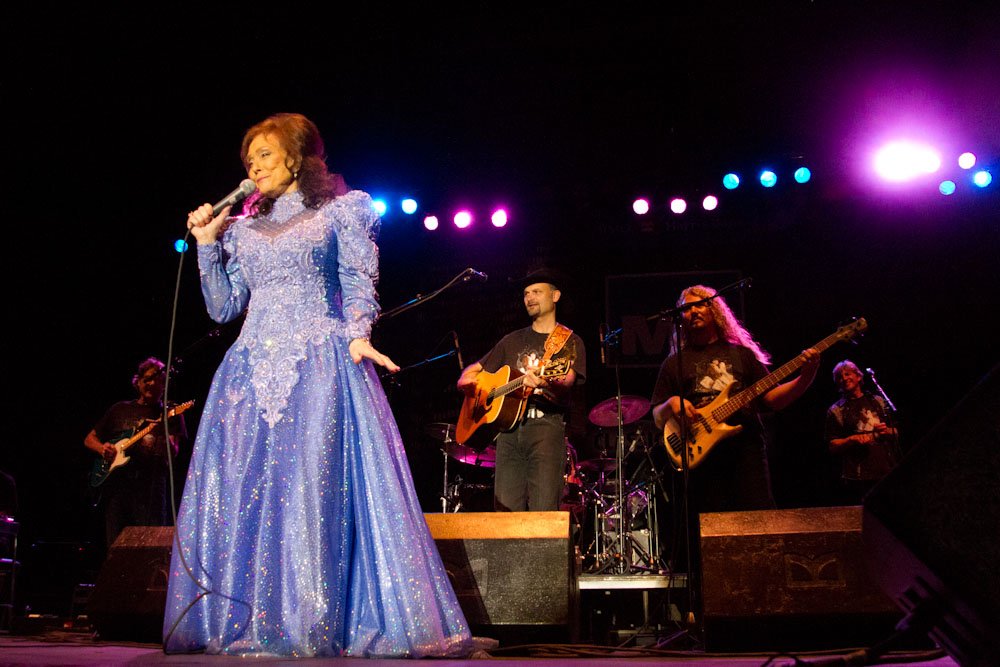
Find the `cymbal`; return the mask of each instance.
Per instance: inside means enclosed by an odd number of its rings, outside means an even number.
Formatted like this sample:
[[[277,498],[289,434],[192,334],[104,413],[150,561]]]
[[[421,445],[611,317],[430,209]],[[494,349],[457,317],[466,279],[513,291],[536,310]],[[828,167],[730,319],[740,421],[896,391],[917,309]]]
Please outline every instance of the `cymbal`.
[[[447,443],[454,441],[455,429],[455,425],[448,423],[431,423],[424,426],[424,432],[434,438]]]
[[[596,458],[581,462],[578,466],[579,469],[589,472],[606,472],[615,470],[617,467],[617,461],[613,458]]]
[[[601,402],[592,409],[588,416],[590,421],[594,424],[601,427],[613,427],[618,425],[618,397],[613,397]],[[622,424],[630,424],[642,418],[650,409],[650,403],[646,398],[630,395],[623,395],[621,399]]]
[[[445,450],[450,457],[460,462],[484,468],[495,468],[496,454],[495,446],[491,445],[480,451],[470,447],[456,443],[449,443],[445,445]]]

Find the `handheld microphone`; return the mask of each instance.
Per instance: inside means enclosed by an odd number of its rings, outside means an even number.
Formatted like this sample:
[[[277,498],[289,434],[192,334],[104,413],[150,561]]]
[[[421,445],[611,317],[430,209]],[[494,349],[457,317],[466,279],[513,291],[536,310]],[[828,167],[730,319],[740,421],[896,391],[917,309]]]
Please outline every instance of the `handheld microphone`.
[[[228,206],[232,206],[242,201],[257,190],[256,183],[251,179],[247,178],[242,181],[237,188],[213,206],[213,216],[217,216]]]
[[[465,370],[458,338],[457,332],[453,331],[450,333],[452,334],[453,342],[456,353],[458,364],[461,370]]]
[[[465,270],[467,275],[466,280],[470,279],[474,279],[481,282],[486,282],[488,279],[488,275],[482,272],[476,270],[470,267]]]

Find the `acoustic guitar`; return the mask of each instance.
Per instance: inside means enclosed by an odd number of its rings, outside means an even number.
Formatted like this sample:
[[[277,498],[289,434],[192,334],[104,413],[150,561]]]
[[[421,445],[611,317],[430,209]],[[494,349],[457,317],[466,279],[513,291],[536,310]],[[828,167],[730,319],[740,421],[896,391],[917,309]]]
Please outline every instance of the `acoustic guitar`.
[[[456,425],[456,439],[458,443],[477,449],[485,448],[502,432],[513,430],[523,417],[532,389],[523,386],[525,376],[505,364],[494,373],[483,371],[477,376],[475,391],[464,399]],[[574,359],[568,356],[552,359],[535,371],[535,375],[541,378],[565,376],[571,369]]]

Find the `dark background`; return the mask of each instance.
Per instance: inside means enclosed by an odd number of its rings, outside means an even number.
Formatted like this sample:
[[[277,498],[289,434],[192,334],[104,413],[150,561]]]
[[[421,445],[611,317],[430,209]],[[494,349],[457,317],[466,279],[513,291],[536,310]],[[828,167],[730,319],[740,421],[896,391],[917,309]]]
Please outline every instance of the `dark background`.
[[[18,482],[23,545],[96,539],[82,490],[90,459],[81,439],[111,402],[132,396],[129,381],[138,361],[152,354],[166,359],[178,258],[172,247],[191,207],[220,198],[243,178],[237,149],[244,129],[273,112],[298,110],[317,122],[327,142],[330,166],[356,187],[391,199],[412,193],[425,209],[444,215],[463,203],[482,216],[473,230],[425,232],[419,218],[392,214],[383,222],[381,300],[386,310],[439,287],[468,265],[490,274],[489,282],[463,284],[377,328],[377,344],[403,366],[451,349],[449,330],[457,330],[467,364],[508,330],[526,324],[518,290],[508,280],[546,262],[571,275],[559,313],[588,343],[590,374],[573,427],[580,458],[594,457],[607,438],[585,419],[587,410],[616,393],[615,375],[597,356],[597,328],[605,316],[605,279],[621,274],[733,271],[754,280],[743,300],[745,322],[780,364],[854,316],[866,316],[871,330],[858,347],[831,349],[809,394],[772,421],[774,482],[781,507],[827,504],[833,473],[821,440],[823,413],[836,396],[829,371],[844,355],[874,369],[901,412],[906,445],[912,445],[997,362],[998,186],[943,198],[932,180],[914,188],[885,189],[865,170],[872,147],[899,126],[921,129],[943,147],[948,166],[961,150],[972,150],[1000,176],[1000,22],[986,3],[816,2],[664,8],[664,3],[618,3],[608,10],[561,2],[538,7],[468,2],[461,10],[400,9],[386,4],[306,13],[274,4],[262,13],[84,8],[16,11],[2,28],[9,53],[0,81],[6,125],[3,139],[7,213],[8,439],[0,463]],[[441,453],[423,426],[456,419],[458,360],[452,357],[402,374],[389,389],[425,510],[438,510]],[[173,356],[183,358],[171,394],[201,400],[235,326],[218,328],[205,315],[191,252],[181,275]],[[656,369],[622,369],[621,391],[648,397]],[[503,231],[484,224],[491,205],[506,202],[513,220]],[[767,164],[783,179],[767,192],[754,183],[755,172]],[[686,194],[693,207],[679,219],[665,211],[670,195]],[[629,207],[639,193],[652,197],[655,212],[639,220]],[[720,177],[731,169],[743,174],[745,186],[723,194]],[[651,314],[675,301],[676,293],[645,294]],[[696,203],[709,191],[723,198],[718,212],[700,212]],[[796,186],[788,176],[801,163],[813,169],[812,183]]]

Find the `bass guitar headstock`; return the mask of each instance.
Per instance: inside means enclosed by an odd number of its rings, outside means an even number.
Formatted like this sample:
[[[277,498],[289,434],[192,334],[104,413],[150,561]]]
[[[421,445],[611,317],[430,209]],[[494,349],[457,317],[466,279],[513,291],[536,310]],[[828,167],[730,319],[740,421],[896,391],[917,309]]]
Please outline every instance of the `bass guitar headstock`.
[[[854,319],[851,323],[841,326],[834,334],[837,340],[846,341],[850,341],[860,337],[867,331],[868,326],[865,318],[860,317]]]

